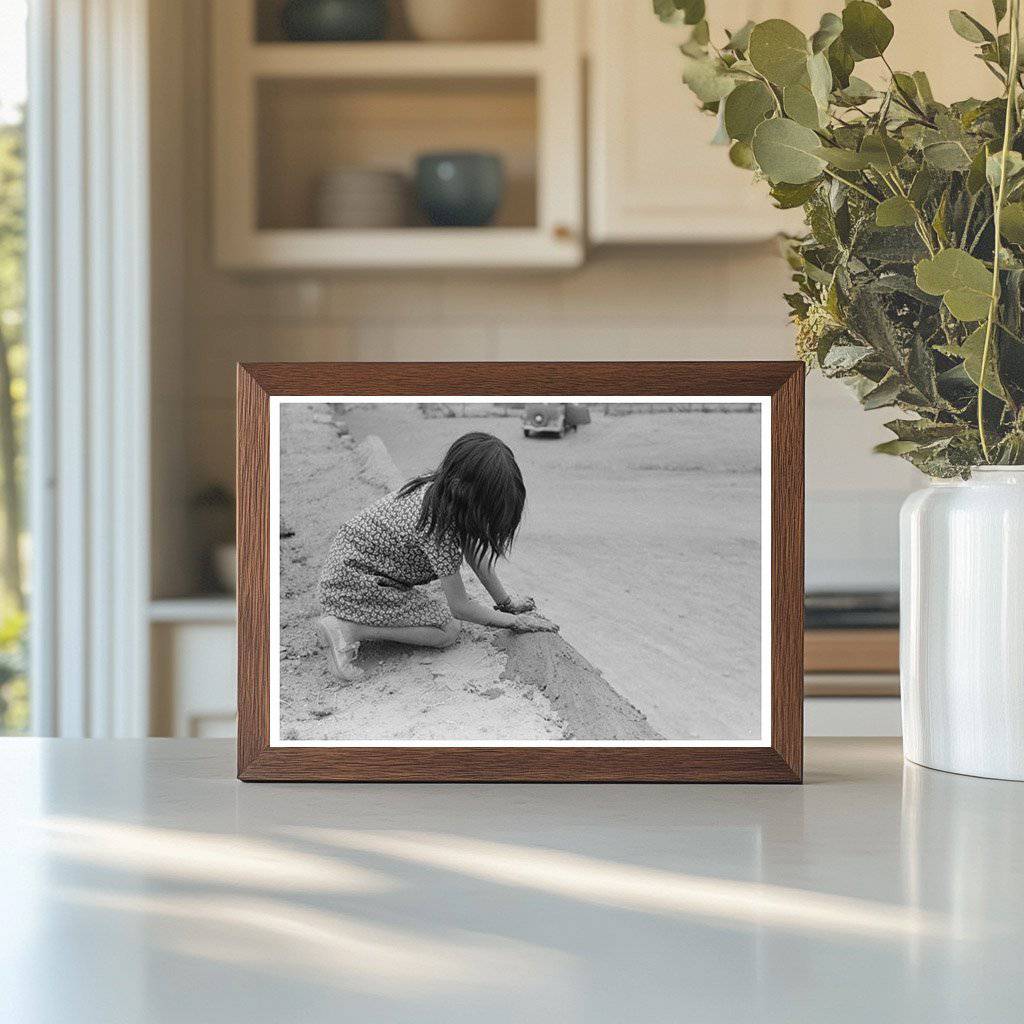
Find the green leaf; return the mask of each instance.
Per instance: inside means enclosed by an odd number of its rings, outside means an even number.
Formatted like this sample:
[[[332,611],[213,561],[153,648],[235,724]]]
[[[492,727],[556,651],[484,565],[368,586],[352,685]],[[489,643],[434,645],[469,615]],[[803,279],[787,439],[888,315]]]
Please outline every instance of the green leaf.
[[[690,42],[695,45],[705,47],[710,43],[710,31],[709,26],[706,20],[702,20],[694,26],[690,36]]]
[[[938,169],[950,171],[960,171],[967,170],[971,164],[971,159],[960,142],[948,141],[940,141],[924,145],[922,150],[924,158],[927,162]]]
[[[826,54],[817,54],[809,58],[807,62],[807,75],[811,92],[821,113],[819,120],[821,124],[825,124],[827,120],[828,106],[833,84],[833,80]]]
[[[894,433],[899,440],[921,443],[929,443],[957,436],[964,429],[957,423],[940,423],[925,419],[898,419],[886,423],[885,427]]]
[[[683,57],[683,81],[701,102],[707,104],[722,100],[736,87],[736,80],[728,74],[725,68],[717,59],[706,58]]]
[[[744,53],[748,50],[751,32],[755,25],[754,21],[747,21],[742,27],[731,34],[728,43],[725,44],[724,49],[739,53]]]
[[[899,377],[894,374],[866,393],[861,399],[861,404],[865,410],[873,410],[895,404],[902,388]]]
[[[736,141],[731,146],[729,152],[729,158],[731,163],[736,166],[748,170],[758,170],[757,165],[752,148],[747,142],[741,141]]]
[[[984,352],[985,324],[981,324],[974,330],[956,351],[963,360],[963,368],[969,378],[976,386],[980,386],[982,359]],[[984,390],[1004,401],[1007,395],[999,381],[994,363],[994,344],[990,342],[990,348],[986,366]]]
[[[935,231],[941,246],[945,247],[949,246],[950,241],[946,227],[946,221],[949,205],[949,190],[945,189],[942,194],[941,198],[931,222],[932,226]]]
[[[925,165],[915,174],[908,192],[908,198],[919,208],[935,187],[937,175],[931,168]]]
[[[1024,244],[1024,202],[1015,202],[1004,205],[1001,216],[1001,235],[1006,241],[1016,244]]]
[[[842,89],[849,85],[855,62],[853,54],[841,35],[828,48],[827,52],[829,64],[836,87]]]
[[[942,297],[947,307],[954,317],[965,322],[977,321],[987,316],[991,297],[992,275],[981,260],[960,249],[949,248],[941,251],[934,257],[922,260],[915,266],[915,274],[918,287],[926,293]]]
[[[899,163],[905,155],[905,151],[899,142],[893,137],[876,133],[872,133],[864,137],[861,144],[860,152],[869,162],[871,166],[883,173],[890,173]]]
[[[934,103],[934,98],[930,84],[926,73],[922,71],[915,71],[912,76],[916,86],[918,96],[927,104]]]
[[[820,175],[826,163],[817,154],[819,140],[815,132],[786,118],[772,118],[759,124],[755,130],[752,145],[757,162],[765,176],[773,183],[801,184],[812,181]]]
[[[705,0],[675,0],[676,6],[681,8],[684,13],[684,23],[690,25],[695,25],[705,19],[706,9]]]
[[[929,343],[920,333],[915,333],[911,340],[907,363],[907,373],[913,386],[923,399],[926,405],[934,405],[940,401],[934,356]],[[903,401],[910,401],[910,393],[901,396]]]
[[[653,8],[654,12],[662,22],[669,23],[678,20],[678,13],[673,0],[653,0]]]
[[[918,262],[929,254],[918,233],[910,228],[896,228],[880,229],[875,226],[872,218],[859,229],[855,245],[857,255],[862,259],[869,259],[892,265],[904,265]]]
[[[818,181],[814,180],[808,183],[794,184],[783,182],[773,185],[770,193],[778,209],[790,209],[802,206],[814,195],[818,187]]]
[[[993,191],[998,189],[1001,172],[1002,150],[997,150],[989,155],[986,161],[986,177]],[[1008,183],[1018,177],[1024,170],[1024,157],[1019,153],[1013,150],[1009,150],[1006,155],[1006,179]]]
[[[781,87],[797,82],[805,72],[809,49],[808,41],[801,31],[783,19],[770,19],[755,26],[751,33],[747,57],[757,70],[770,82]]]
[[[857,105],[869,101],[878,95],[877,91],[868,83],[856,76],[850,76],[846,87],[842,89],[840,94],[843,101],[849,105]]]
[[[912,76],[901,72],[894,72],[892,76],[893,82],[901,93],[913,100],[918,100],[917,85]]]
[[[786,115],[797,123],[811,129],[816,129],[821,126],[820,111],[817,103],[809,88],[798,83],[786,86],[783,91],[783,107]]]
[[[986,182],[986,163],[988,156],[988,144],[985,145],[975,155],[971,161],[966,180],[966,186],[968,191],[972,196],[977,194],[984,186]]]
[[[843,10],[843,37],[855,56],[861,59],[869,59],[881,56],[893,38],[894,30],[893,24],[877,6],[864,0],[853,0]]]
[[[705,0],[653,0],[653,6],[654,12],[663,23],[677,23],[682,22],[688,25],[696,25],[705,18]]]
[[[724,123],[730,138],[749,144],[753,136],[754,130],[774,109],[776,103],[770,90],[763,82],[744,82],[737,86],[724,101]]]
[[[819,28],[811,37],[811,45],[812,53],[818,54],[827,49],[841,34],[843,27],[842,19],[834,13],[826,13],[821,16]]]
[[[857,152],[836,147],[819,147],[814,153],[830,165],[846,171],[862,170],[870,167],[871,163],[867,156]]]
[[[1006,16],[1007,10],[1007,4],[1006,0],[993,0],[992,4],[995,17],[996,25],[998,26]]]
[[[994,40],[994,35],[978,21],[962,10],[950,10],[948,14],[950,22],[955,32],[967,41],[978,44]]]
[[[880,454],[884,454],[900,456],[915,450],[920,446],[919,442],[914,441],[894,439],[883,443],[878,444],[873,447],[873,452]]]
[[[917,217],[915,209],[910,200],[902,196],[893,196],[880,203],[875,209],[875,222],[877,226],[883,228],[890,227],[909,226],[915,224]]]
[[[904,334],[897,330],[888,313],[891,298],[876,287],[867,285],[858,289],[849,305],[847,313],[847,324],[858,339],[872,348],[886,368],[897,369],[902,367],[906,359]],[[872,378],[881,381],[882,377]]]

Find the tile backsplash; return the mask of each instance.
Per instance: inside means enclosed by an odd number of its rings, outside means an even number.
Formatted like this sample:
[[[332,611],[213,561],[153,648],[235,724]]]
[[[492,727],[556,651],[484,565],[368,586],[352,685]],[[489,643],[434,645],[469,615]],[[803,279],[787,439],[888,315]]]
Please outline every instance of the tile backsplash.
[[[786,266],[767,245],[753,248],[648,249],[598,254],[580,270],[564,273],[380,273],[302,278],[236,277],[207,268],[190,274],[186,319],[186,363],[194,368],[184,396],[189,490],[214,482],[229,484],[233,473],[233,367],[237,360],[290,359],[713,359],[792,358],[792,333],[780,295],[786,284]],[[808,382],[807,449],[808,585],[821,588],[895,586],[897,578],[897,515],[899,504],[915,482],[913,470],[897,461],[870,453],[871,445],[884,438],[884,412],[867,416],[840,384],[811,378]]]

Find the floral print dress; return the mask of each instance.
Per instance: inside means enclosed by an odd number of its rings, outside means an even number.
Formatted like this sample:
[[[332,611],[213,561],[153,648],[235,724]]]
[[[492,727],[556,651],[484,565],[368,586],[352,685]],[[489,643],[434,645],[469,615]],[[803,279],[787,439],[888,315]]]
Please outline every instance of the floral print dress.
[[[368,507],[342,526],[332,543],[319,579],[318,593],[323,612],[346,621],[379,626],[426,626],[443,627],[452,619],[447,605],[421,589],[422,585],[459,571],[463,556],[459,544],[452,538],[439,539],[427,535],[417,527],[426,486],[404,496],[393,492]]]

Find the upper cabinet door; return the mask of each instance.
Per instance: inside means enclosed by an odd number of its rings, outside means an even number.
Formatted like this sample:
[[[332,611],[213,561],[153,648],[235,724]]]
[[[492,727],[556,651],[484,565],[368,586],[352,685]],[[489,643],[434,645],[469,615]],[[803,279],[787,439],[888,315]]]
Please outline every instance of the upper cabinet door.
[[[662,24],[653,13],[651,0],[589,0],[589,193],[590,237],[593,242],[697,242],[763,239],[800,224],[799,214],[780,212],[771,205],[765,184],[752,182],[752,174],[730,164],[726,147],[709,144],[716,130],[715,118],[699,111],[695,99],[681,81],[682,66],[678,46],[688,37],[689,27]],[[734,0],[709,6],[713,34],[740,27],[747,19],[787,18],[807,31],[817,27],[821,4],[803,0]]]
[[[754,240],[801,228],[801,211],[778,211],[770,204],[765,183],[753,183],[751,174],[731,165],[725,147],[709,145],[716,128],[714,119],[701,112],[682,80],[678,45],[688,37],[689,27],[660,24],[650,0],[589,0],[587,19],[589,35],[589,233],[592,242],[693,242]],[[982,98],[997,94],[999,84],[973,56],[973,47],[953,34],[944,5],[938,8],[921,0],[901,0],[886,11],[897,29],[887,56],[898,70],[927,70],[937,99],[947,102],[973,95]],[[738,29],[746,20],[788,19],[810,35],[825,10],[842,11],[843,0],[721,0],[708,4],[713,36],[720,39],[723,28]],[[991,26],[992,10],[989,0],[969,0],[956,4]],[[879,60],[860,64],[858,74],[876,83],[888,77]]]

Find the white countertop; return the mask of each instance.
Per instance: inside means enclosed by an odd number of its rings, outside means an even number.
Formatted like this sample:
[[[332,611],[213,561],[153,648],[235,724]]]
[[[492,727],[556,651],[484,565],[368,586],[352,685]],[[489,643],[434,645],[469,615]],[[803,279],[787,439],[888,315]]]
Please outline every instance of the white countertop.
[[[897,740],[809,740],[805,786],[243,785],[233,780],[234,745],[225,741],[80,741],[0,740],[0,1020],[3,1024],[273,1022],[652,1022],[1005,1022],[1019,1017],[1024,1001],[1024,785],[947,775],[901,763]]]

